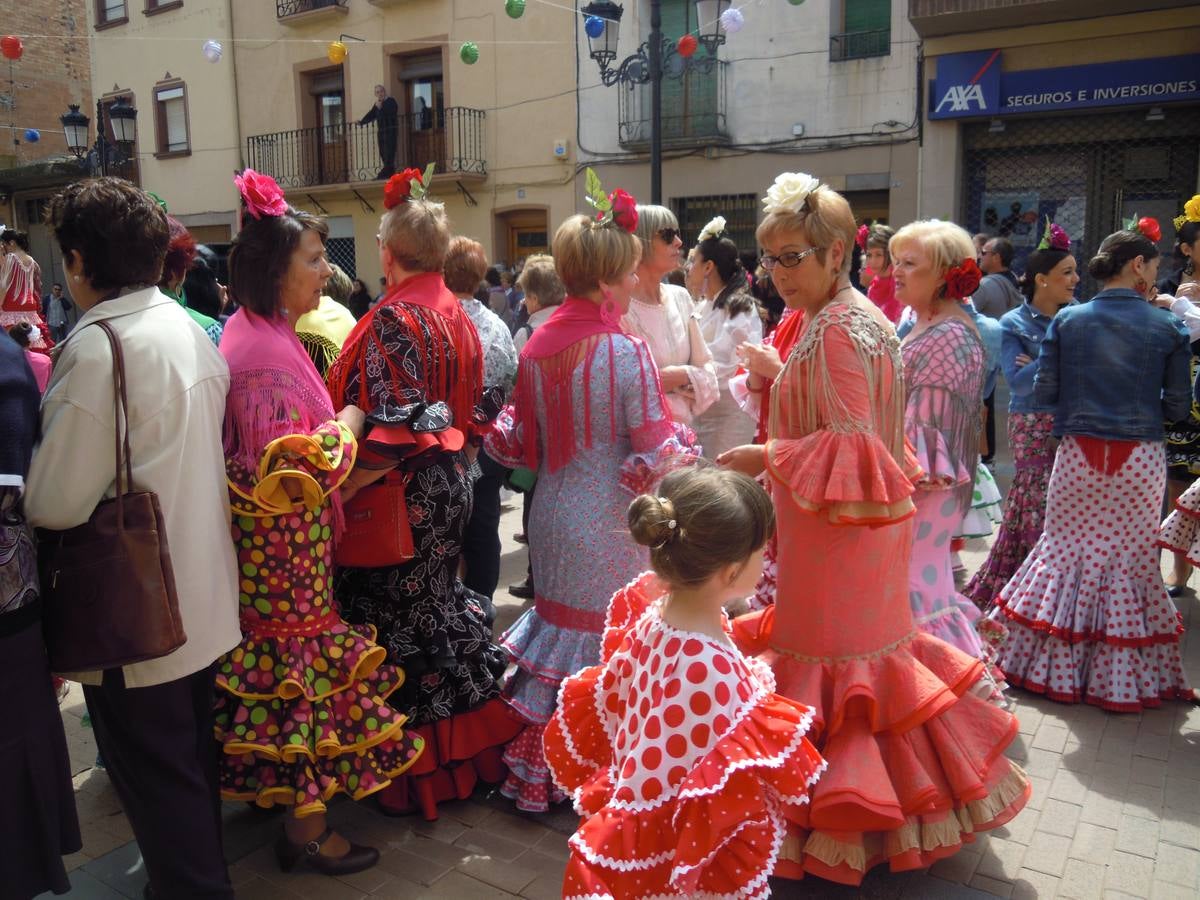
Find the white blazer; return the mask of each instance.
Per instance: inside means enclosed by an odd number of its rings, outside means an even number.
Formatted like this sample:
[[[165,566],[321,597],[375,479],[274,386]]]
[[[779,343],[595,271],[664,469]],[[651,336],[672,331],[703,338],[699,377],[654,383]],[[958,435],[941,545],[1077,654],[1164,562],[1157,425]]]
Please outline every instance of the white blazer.
[[[230,512],[221,434],[230,377],[224,358],[178,303],[152,287],[97,304],[83,315],[67,340],[60,347],[41,409],[41,441],[35,450],[24,498],[26,516],[36,526],[63,530],[86,522],[101,499],[115,497],[114,429],[115,423],[112,354],[106,334],[93,323],[107,319],[121,340],[126,371],[134,487],[157,493],[164,519],[187,643],[169,655],[123,667],[126,686],[143,687],[179,679],[203,669],[240,642],[236,560],[230,532]],[[102,672],[70,673],[75,680],[99,685]]]

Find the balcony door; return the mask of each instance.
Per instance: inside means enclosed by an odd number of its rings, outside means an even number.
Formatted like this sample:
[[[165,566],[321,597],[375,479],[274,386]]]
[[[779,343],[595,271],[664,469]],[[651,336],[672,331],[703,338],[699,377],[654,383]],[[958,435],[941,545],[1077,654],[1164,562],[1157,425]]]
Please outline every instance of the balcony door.
[[[329,184],[341,183],[347,180],[347,161],[345,95],[342,69],[338,67],[305,74],[310,109],[305,118],[311,120],[316,126],[310,144],[312,155],[310,167],[310,183]]]
[[[718,72],[715,68],[707,73],[692,69],[679,77],[669,70],[662,82],[662,132],[664,139],[681,139],[713,136],[719,132]],[[696,6],[693,0],[663,0],[661,10],[663,35],[681,35],[694,31],[698,25],[707,25],[711,23],[698,23]],[[694,59],[703,59],[709,52],[702,44],[695,52]],[[650,110],[649,96],[650,86],[644,88],[646,96],[645,110]],[[684,62],[682,58],[673,55],[672,61],[681,68]]]
[[[403,136],[401,164],[406,167],[424,168],[429,162],[436,162],[439,171],[447,170],[445,96],[442,62],[442,54],[440,50],[405,55],[397,58],[396,74],[400,85],[401,111],[404,117],[401,127]]]

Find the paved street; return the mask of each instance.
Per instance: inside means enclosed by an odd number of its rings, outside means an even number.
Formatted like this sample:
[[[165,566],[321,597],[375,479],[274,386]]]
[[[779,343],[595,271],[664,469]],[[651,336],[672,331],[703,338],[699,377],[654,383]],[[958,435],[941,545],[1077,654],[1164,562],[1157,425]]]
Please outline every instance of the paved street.
[[[875,870],[861,889],[847,889],[815,879],[799,883],[774,880],[776,897],[965,898],[997,897],[1082,898],[1196,898],[1200,892],[1200,708],[1177,703],[1139,715],[1109,714],[1088,706],[1065,706],[1013,690],[1021,735],[1008,752],[1030,775],[1035,789],[1029,807],[1012,822],[925,873],[893,875]],[[482,791],[470,800],[443,807],[439,822],[385,818],[369,803],[336,802],[330,816],[349,838],[378,846],[385,852],[378,868],[339,880],[311,874],[281,874],[271,848],[280,826],[277,817],[253,812],[243,804],[226,804],[226,844],[237,895],[242,900],[301,897],[316,900],[440,898],[444,900],[522,897],[537,900],[558,897],[573,815],[565,807],[544,818],[517,815],[509,801]],[[82,694],[76,685],[64,706],[85,849],[68,860],[74,886],[70,898],[140,898],[145,877],[133,839],[105,773],[92,768],[96,749],[91,731],[81,726]],[[497,628],[507,627],[523,607],[503,587],[524,577],[525,549],[511,539],[520,526],[519,498],[500,523],[505,546]],[[1189,634],[1185,662],[1193,683],[1200,683],[1200,642]],[[986,555],[986,542],[976,541],[963,556],[972,572]],[[1180,603],[1186,620],[1200,624],[1196,594],[1189,592]],[[1001,458],[995,469],[1004,488],[1012,475],[1011,463]]]

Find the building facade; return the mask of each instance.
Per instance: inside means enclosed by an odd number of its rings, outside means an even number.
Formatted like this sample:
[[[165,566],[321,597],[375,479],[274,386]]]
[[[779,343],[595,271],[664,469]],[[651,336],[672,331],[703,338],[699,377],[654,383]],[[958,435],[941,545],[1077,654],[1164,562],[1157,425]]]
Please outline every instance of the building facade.
[[[801,4],[737,4],[745,22],[739,31],[726,34],[714,67],[695,66],[710,53],[702,43],[682,79],[672,74],[682,65],[673,46],[682,34],[714,31],[699,15],[694,0],[662,0],[662,31],[670,46],[662,89],[663,131],[663,203],[677,211],[686,241],[692,241],[711,215],[724,215],[740,248],[754,250],[753,232],[765,190],[782,170],[808,171],[847,196],[860,219],[903,222],[915,217],[917,206],[916,164],[919,129],[918,91],[919,43],[902,3],[889,0],[810,0]],[[650,86],[603,88],[598,64],[589,56],[589,42],[581,27],[578,42],[580,74],[579,154],[597,169],[605,184],[622,185],[640,198],[649,196]],[[625,3],[615,65],[648,38],[649,4]]]
[[[0,19],[0,34],[21,36],[24,47],[22,58],[11,62],[0,57],[0,223],[30,233],[32,254],[41,266],[46,293],[53,281],[63,281],[60,254],[47,228],[41,222],[47,202],[56,192],[82,174],[80,163],[68,150],[60,120],[72,103],[88,109],[92,102],[89,55],[87,0],[23,0],[7,5]]]
[[[238,127],[235,55],[232,50],[232,0],[86,0],[90,36],[92,85],[99,108],[90,111],[93,136],[100,116],[106,136],[112,137],[108,111],[120,99],[137,109],[136,140],[131,153],[105,157],[103,170],[129,179],[162,198],[170,213],[188,227],[199,242],[222,246],[230,241],[236,229],[237,194],[231,177],[243,165]]]
[[[1163,229],[1160,249],[1169,256],[1175,240],[1172,220],[1200,183],[1200,7],[1183,0],[1115,0],[1101,4],[1057,0],[909,0],[910,17],[924,41],[926,118],[917,174],[920,215],[952,218],[974,232],[1007,236],[1017,248],[1017,261],[1036,246],[1047,216],[1061,224],[1072,237],[1077,258],[1086,263],[1104,237],[1135,215],[1156,217]],[[1083,297],[1095,286],[1088,282],[1079,289]]]
[[[328,215],[331,228],[330,256],[374,290],[381,273],[375,236],[383,209],[383,179],[391,171],[437,164],[432,194],[445,203],[454,231],[481,241],[492,259],[507,262],[547,248],[555,226],[575,210],[573,153],[575,16],[570,9],[531,3],[517,19],[506,14],[504,5],[484,0],[462,0],[453,4],[426,0],[267,0],[234,4],[240,119],[246,165],[276,177],[294,205]],[[377,84],[395,101],[395,117],[372,115]],[[477,60],[468,64],[460,53],[465,41],[476,45]],[[343,60],[328,45],[337,40],[347,48]]]

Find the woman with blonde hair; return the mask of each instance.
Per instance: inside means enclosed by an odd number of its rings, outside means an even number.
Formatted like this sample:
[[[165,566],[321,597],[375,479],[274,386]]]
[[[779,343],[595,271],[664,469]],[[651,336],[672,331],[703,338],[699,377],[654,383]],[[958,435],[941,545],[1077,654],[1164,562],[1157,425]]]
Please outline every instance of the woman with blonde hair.
[[[1004,758],[1003,750],[1017,734],[1016,719],[970,692],[984,675],[982,663],[915,627],[909,606],[907,573],[912,536],[914,460],[904,447],[904,370],[893,327],[878,307],[850,285],[848,275],[856,222],[845,199],[810,175],[785,172],[767,192],[766,215],[757,232],[764,264],[789,308],[804,316],[800,337],[771,388],[767,444],[739,446],[717,461],[754,476],[765,471],[776,511],[779,545],[776,605],[734,621],[738,643],[773,668],[778,693],[814,707],[813,741],[830,766],[813,790],[807,811],[790,818],[775,874],[789,878],[812,874],[848,884],[859,884],[869,867],[886,862],[893,871],[923,868],[960,850],[978,831],[1003,825],[1023,807],[1031,790],[1023,773]],[[748,390],[763,390],[760,376],[750,376]]]
[[[357,323],[327,378],[336,408],[351,404],[366,411],[366,428],[344,497],[384,478],[390,491],[403,487],[414,556],[380,567],[339,567],[333,584],[345,620],[374,627],[391,663],[404,668],[406,679],[388,702],[407,716],[407,727],[424,741],[425,751],[410,770],[378,795],[380,808],[390,815],[420,810],[428,820],[437,818],[437,803],[469,796],[478,780],[502,781],[501,746],[519,730],[499,696],[499,680],[505,665],[503,654],[490,638],[494,611],[488,599],[464,587],[456,574],[472,498],[467,445],[477,445],[481,433],[499,410],[498,392],[484,390],[483,356],[475,327],[442,278],[451,236],[443,205],[425,197],[424,177],[410,172],[394,176],[385,187],[385,212],[380,225],[380,262],[388,283],[386,297]]]
[[[652,488],[670,469],[691,462],[695,455],[674,425],[647,345],[622,331],[621,322],[636,284],[640,244],[630,232],[636,216],[628,193],[616,191],[611,202],[618,210],[601,221],[583,214],[570,217],[557,229],[552,247],[556,268],[568,294],[563,304],[535,331],[522,350],[514,401],[487,440],[487,452],[502,464],[538,472],[528,532],[535,588],[534,604],[500,639],[517,669],[505,690],[510,706],[528,725],[504,754],[511,773],[503,790],[521,809],[539,811],[561,796],[554,791],[543,748],[543,733],[552,714],[561,680],[584,667],[598,664],[608,598],[646,569],[646,553],[634,544],[625,525],[625,510],[632,497]]]
[[[682,243],[677,218],[668,208],[655,205],[638,205],[636,233],[641,249],[632,301],[624,318],[625,330],[645,341],[659,370],[661,382],[674,420],[689,426],[719,398],[716,370],[710,351],[701,332],[697,311],[686,288],[663,282],[667,274],[681,266],[680,250]]]

